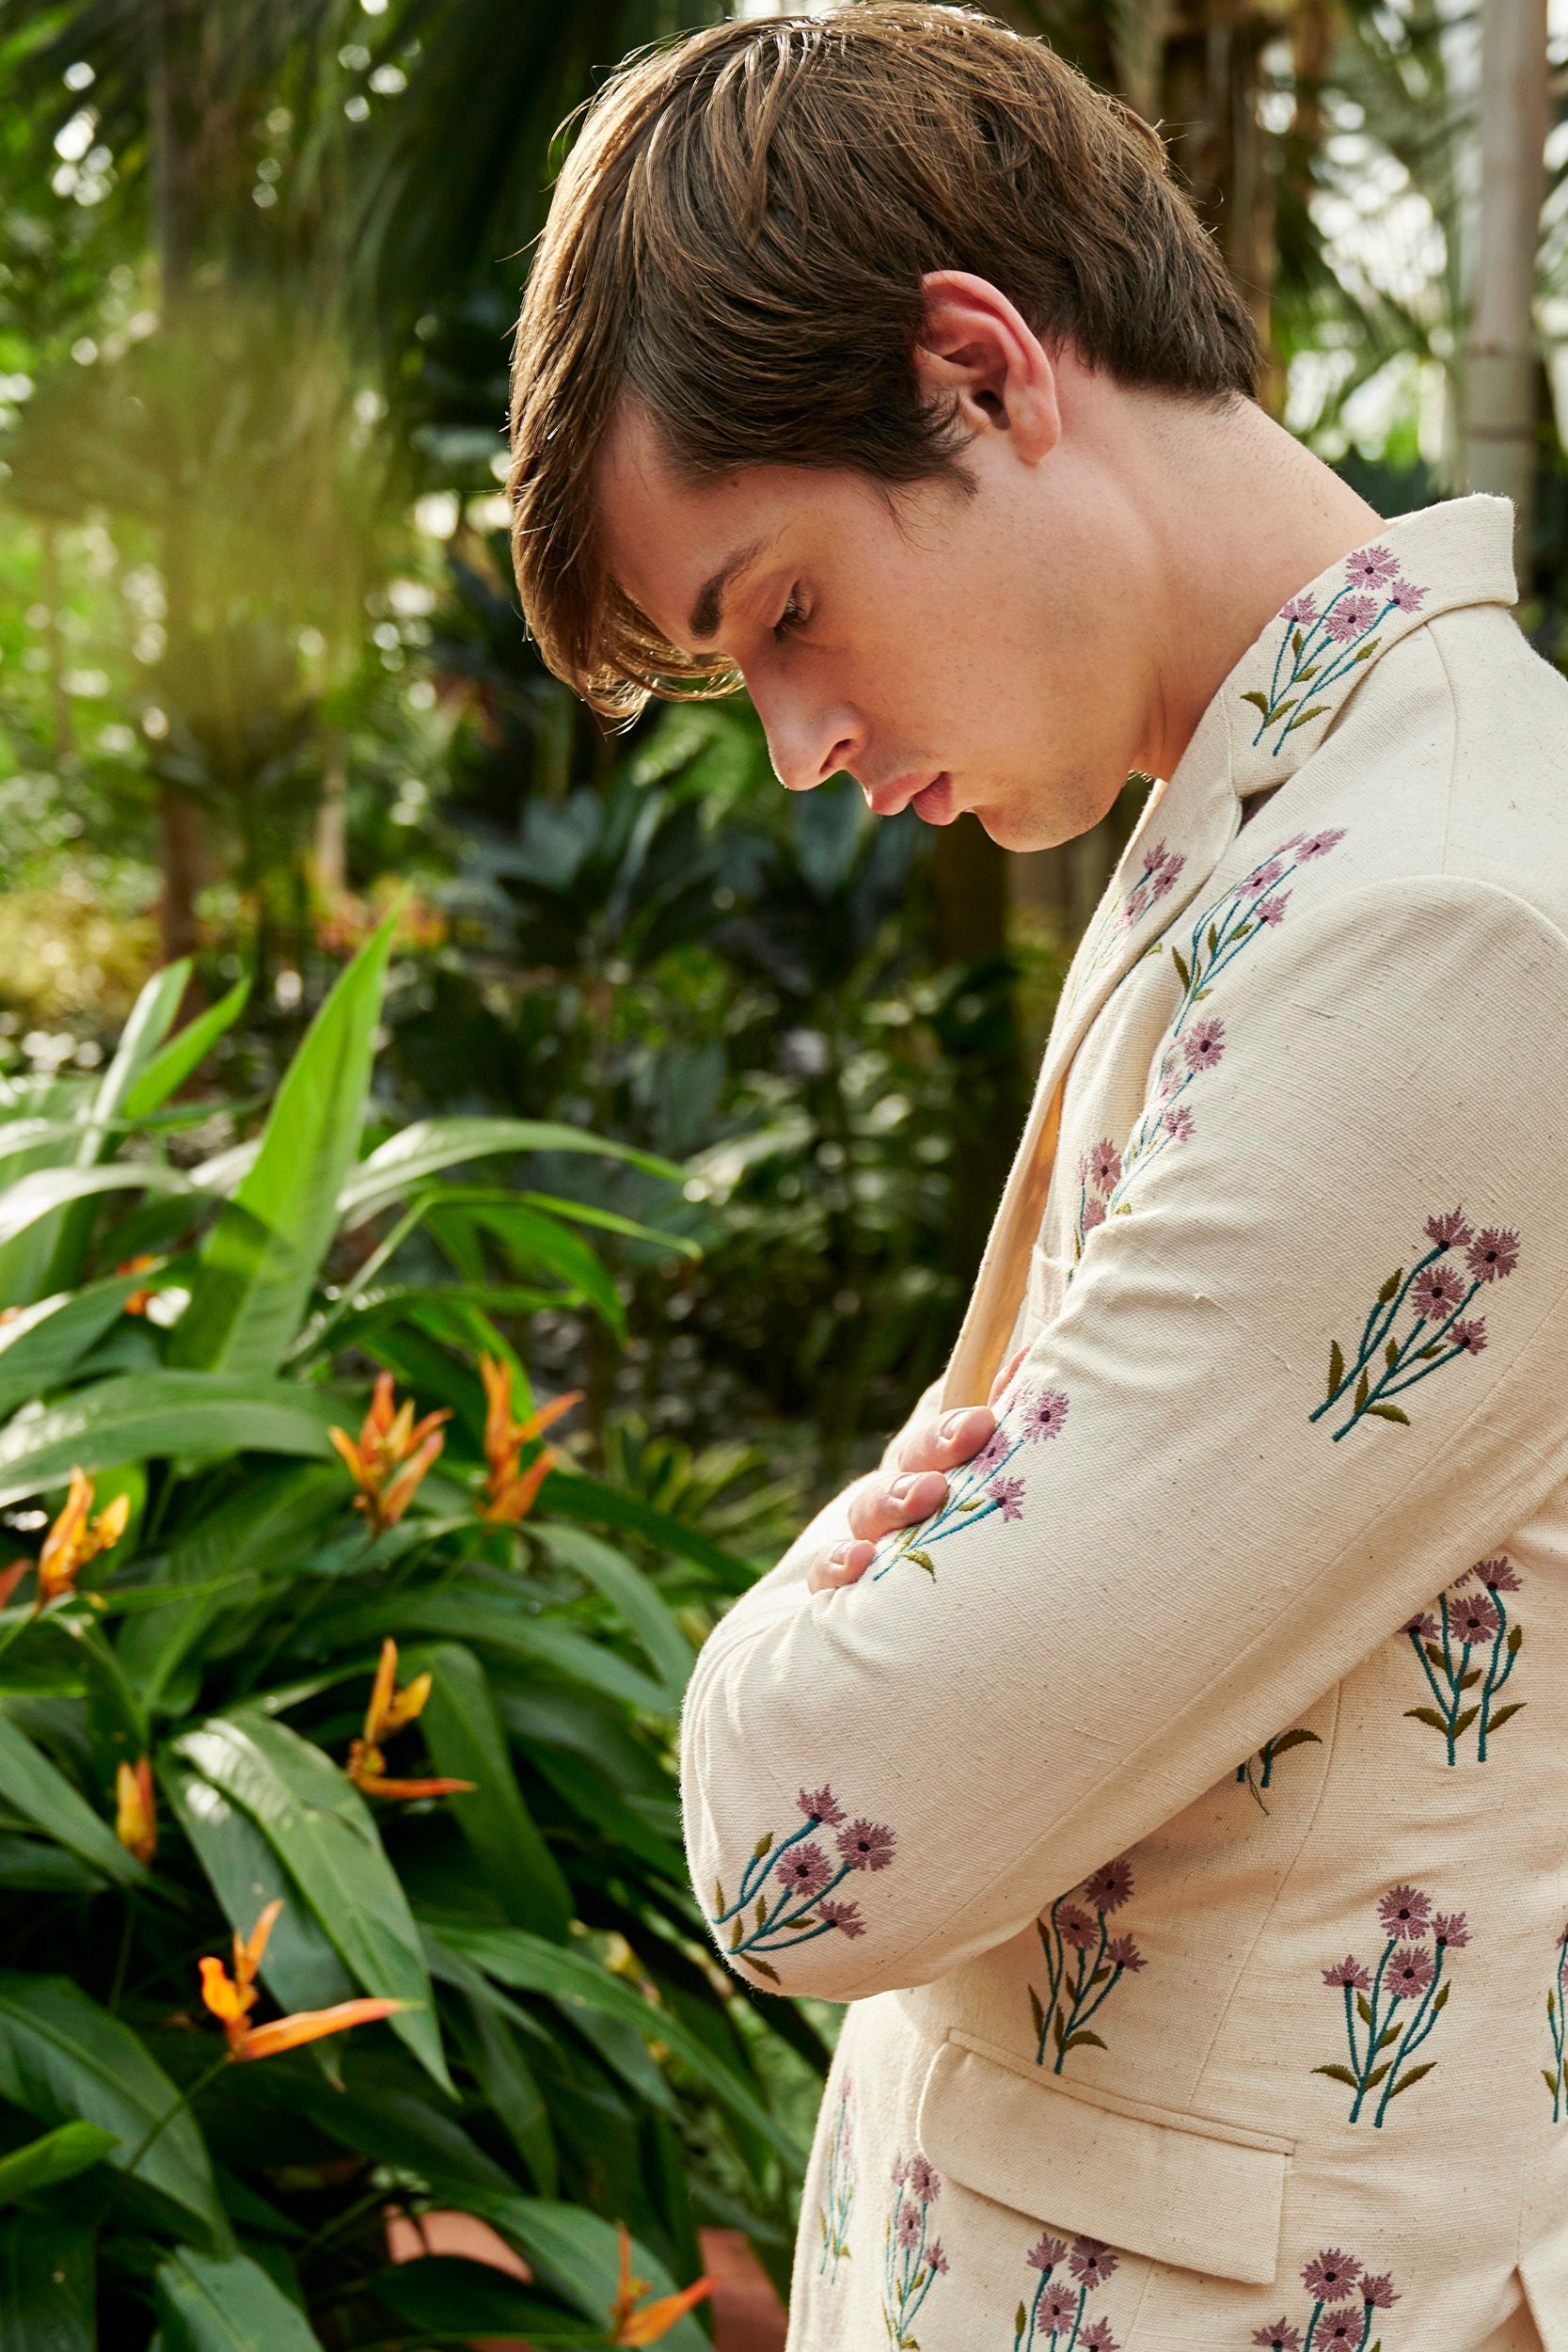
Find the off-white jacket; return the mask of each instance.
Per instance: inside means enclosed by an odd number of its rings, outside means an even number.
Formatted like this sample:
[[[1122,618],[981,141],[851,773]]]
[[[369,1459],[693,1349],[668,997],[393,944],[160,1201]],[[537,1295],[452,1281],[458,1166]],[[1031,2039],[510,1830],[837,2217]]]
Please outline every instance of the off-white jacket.
[[[1076,957],[941,1401],[978,1402],[1009,1346],[1029,1343],[994,1439],[925,1525],[890,1540],[853,1587],[809,1594],[806,1565],[846,1529],[841,1496],[732,1610],[701,1653],[682,1718],[682,1794],[690,1872],[727,1966],[757,1989],[847,2003],[805,2182],[788,2352],[1512,2352],[1568,2350],[1568,688],[1515,627],[1508,503],[1474,497],[1402,517],[1294,596],[1225,680],[1173,775],[1156,789]]]

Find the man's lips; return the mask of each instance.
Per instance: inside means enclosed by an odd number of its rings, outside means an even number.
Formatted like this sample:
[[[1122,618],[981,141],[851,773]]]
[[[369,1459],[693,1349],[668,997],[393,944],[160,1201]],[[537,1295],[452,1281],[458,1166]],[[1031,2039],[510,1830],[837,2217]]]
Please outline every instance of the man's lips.
[[[912,805],[920,817],[941,822],[950,811],[952,781],[949,771],[943,771],[932,774],[911,773],[865,788],[866,803],[879,817],[891,817]]]

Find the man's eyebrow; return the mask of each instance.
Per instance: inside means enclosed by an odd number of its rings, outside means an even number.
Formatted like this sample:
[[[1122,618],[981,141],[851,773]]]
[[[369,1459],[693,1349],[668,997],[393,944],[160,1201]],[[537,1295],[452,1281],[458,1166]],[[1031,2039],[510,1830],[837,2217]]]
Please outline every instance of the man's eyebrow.
[[[781,535],[776,532],[759,537],[736,549],[700,589],[687,625],[687,648],[692,650],[717,636],[721,625],[726,589]]]

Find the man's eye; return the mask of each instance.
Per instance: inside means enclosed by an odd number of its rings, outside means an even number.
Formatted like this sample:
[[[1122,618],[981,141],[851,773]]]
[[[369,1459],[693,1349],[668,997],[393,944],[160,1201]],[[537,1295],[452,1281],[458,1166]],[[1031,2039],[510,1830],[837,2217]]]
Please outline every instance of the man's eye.
[[[800,602],[798,591],[793,589],[778,621],[773,625],[771,632],[775,642],[781,642],[803,627],[808,616]]]

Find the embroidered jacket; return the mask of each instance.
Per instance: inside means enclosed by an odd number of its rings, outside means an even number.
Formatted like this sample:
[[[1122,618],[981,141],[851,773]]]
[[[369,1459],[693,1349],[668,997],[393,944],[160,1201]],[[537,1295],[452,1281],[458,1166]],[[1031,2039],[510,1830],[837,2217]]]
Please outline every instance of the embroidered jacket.
[[[1515,627],[1508,503],[1473,497],[1401,518],[1290,600],[1215,694],[1175,773],[1155,790],[1075,960],[941,1401],[976,1402],[1012,1344],[1029,1343],[994,1438],[932,1520],[888,1542],[852,1588],[810,1595],[806,1565],[846,1528],[841,1496],[734,1608],[702,1650],[682,1716],[682,1799],[690,1871],[725,1966],[756,1990],[848,2003],[804,2185],[788,2352],[1568,2352],[1568,688]]]

